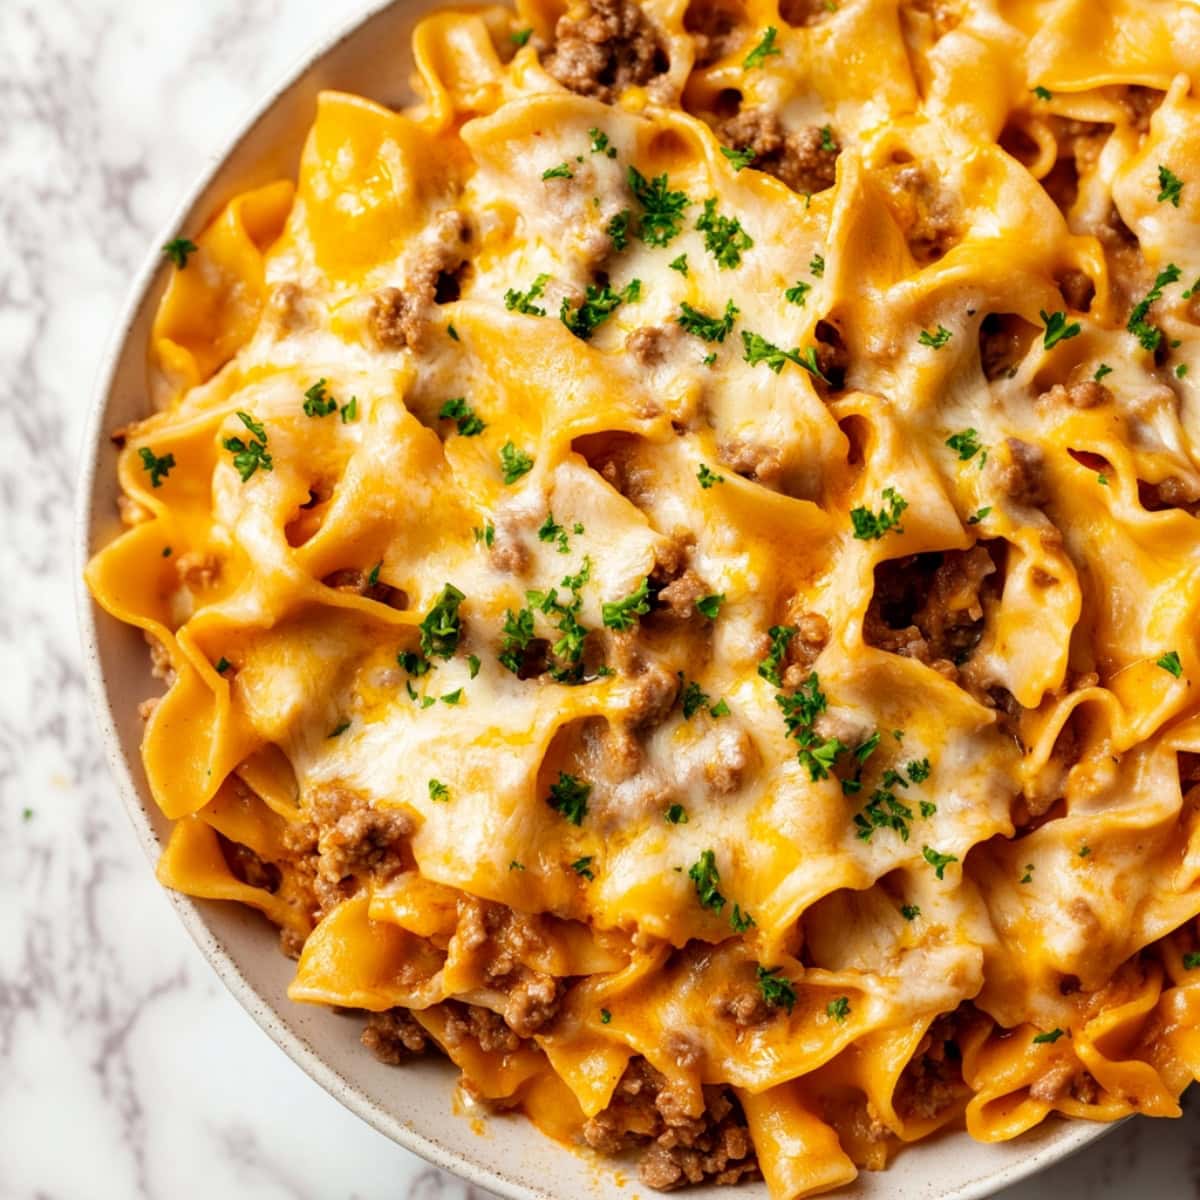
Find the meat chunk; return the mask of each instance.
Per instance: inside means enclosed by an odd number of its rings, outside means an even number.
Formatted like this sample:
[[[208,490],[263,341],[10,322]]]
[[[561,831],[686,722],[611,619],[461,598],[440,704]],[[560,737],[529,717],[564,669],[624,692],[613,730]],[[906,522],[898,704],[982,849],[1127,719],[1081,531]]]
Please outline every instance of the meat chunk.
[[[1083,313],[1089,309],[1095,293],[1095,287],[1090,277],[1085,273],[1076,269],[1069,269],[1057,281],[1064,299],[1070,308]]]
[[[684,20],[684,28],[692,35],[696,67],[704,67],[724,57],[737,49],[744,40],[745,35],[736,13],[708,0],[696,0],[688,7]]]
[[[809,126],[790,132],[785,130],[776,111],[765,107],[746,109],[718,124],[717,131],[722,141],[733,148],[753,151],[755,168],[771,174],[795,191],[805,193],[820,192],[832,186],[836,178],[836,162],[841,148],[829,127]]]
[[[640,366],[649,368],[661,365],[665,362],[671,349],[679,343],[680,328],[676,323],[657,326],[645,326],[633,331],[626,339],[625,348]]]
[[[964,1105],[972,1093],[962,1078],[960,1050],[956,1038],[964,1019],[958,1012],[939,1017],[933,1023],[897,1082],[894,1100],[896,1111],[904,1119],[933,1119],[943,1115],[949,1108]]]
[[[463,1005],[452,1003],[448,1006],[452,1010],[445,1024],[444,1035],[446,1044],[453,1048],[472,1041],[485,1053],[500,1052],[512,1053],[519,1049],[522,1043],[521,1037],[513,1031],[501,1016],[488,1009],[475,1005]]]
[[[904,163],[890,171],[880,172],[879,178],[886,188],[887,203],[893,217],[903,232],[911,254],[918,264],[925,265],[942,257],[959,236],[958,217],[954,196],[943,187],[934,169],[917,163]]]
[[[985,545],[976,545],[969,550],[912,556],[880,563],[875,572],[875,589],[864,623],[864,639],[868,644],[931,665],[953,679],[956,665],[968,658],[983,633],[985,583],[996,571],[996,565]]]
[[[690,567],[685,570],[678,577],[661,589],[658,595],[658,604],[673,617],[682,620],[690,619],[696,613],[695,602],[709,593],[708,584]]]
[[[1113,396],[1110,390],[1099,382],[1090,379],[1066,385],[1057,384],[1037,397],[1038,402],[1056,405],[1069,405],[1076,408],[1085,409],[1112,402]]]
[[[774,484],[782,475],[782,460],[778,448],[739,439],[734,439],[718,443],[718,455],[721,463],[738,474],[761,483]]]
[[[384,349],[402,349],[418,342],[423,325],[420,315],[420,304],[396,287],[386,287],[376,293],[370,315],[370,326],[376,342]]]
[[[583,16],[562,15],[556,26],[554,47],[544,64],[548,73],[571,91],[609,103],[614,102],[629,86],[644,86],[667,71],[669,64],[663,45],[655,29],[635,0],[590,0]]]
[[[1017,438],[1010,437],[1006,439],[1007,461],[1000,462],[998,472],[1000,486],[1016,504],[1034,507],[1044,505],[1049,498],[1044,473],[1044,456],[1039,447]]]
[[[369,1014],[360,1041],[378,1060],[389,1065],[400,1065],[412,1057],[423,1053],[428,1043],[425,1032],[406,1008],[394,1008],[381,1012]]]
[[[201,590],[212,586],[219,577],[221,569],[221,560],[214,554],[195,551],[188,551],[178,556],[175,560],[176,574],[181,584],[195,590]]]
[[[713,1182],[724,1185],[758,1176],[757,1162],[741,1110],[725,1088],[705,1087],[704,1110],[698,1118],[689,1114],[663,1076],[641,1058],[632,1059],[607,1108],[585,1123],[583,1134],[589,1146],[611,1155],[632,1147],[644,1147],[638,1170],[643,1183],[657,1190],[670,1190],[688,1183]]]
[[[732,1019],[739,1028],[750,1028],[763,1024],[772,1018],[776,1013],[766,1003],[759,988],[755,986],[749,986],[730,995],[719,997],[714,1006],[720,1015]]]

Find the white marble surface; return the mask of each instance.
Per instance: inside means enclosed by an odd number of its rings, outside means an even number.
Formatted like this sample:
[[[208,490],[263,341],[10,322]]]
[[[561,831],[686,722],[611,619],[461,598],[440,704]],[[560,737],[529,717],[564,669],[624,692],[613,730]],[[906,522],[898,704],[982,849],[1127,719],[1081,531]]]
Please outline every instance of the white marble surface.
[[[201,160],[215,151],[258,93],[313,42],[354,13],[348,0],[0,0],[0,611],[0,1200],[210,1199],[485,1200],[482,1194],[422,1164],[341,1109],[283,1056],[235,1005],[177,924],[138,849],[105,771],[79,671],[71,581],[70,518],[79,442],[93,376],[128,278]],[[1005,1194],[1007,1200],[1102,1200],[1200,1197],[1200,1103],[1179,1123],[1132,1121],[1085,1155]]]

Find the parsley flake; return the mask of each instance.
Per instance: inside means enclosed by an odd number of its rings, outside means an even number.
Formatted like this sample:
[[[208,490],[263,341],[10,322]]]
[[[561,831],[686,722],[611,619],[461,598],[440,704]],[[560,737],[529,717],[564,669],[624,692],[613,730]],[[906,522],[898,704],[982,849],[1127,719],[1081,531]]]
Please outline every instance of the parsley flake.
[[[765,658],[759,662],[757,669],[759,675],[777,687],[782,687],[780,668],[791,641],[798,631],[794,626],[777,625],[769,628],[770,648]]]
[[[543,182],[556,179],[572,179],[573,175],[567,162],[564,161],[560,164],[543,172],[542,177]]]
[[[730,926],[736,933],[744,933],[757,924],[750,913],[741,909],[739,905],[735,902],[730,917]]]
[[[707,342],[723,342],[732,329],[734,321],[740,310],[728,299],[722,317],[712,317],[684,302],[680,306],[680,312],[676,319],[677,323],[687,332]]]
[[[919,344],[937,350],[946,345],[951,339],[952,333],[939,323],[935,332],[931,333],[925,330],[921,331],[918,337]]]
[[[716,211],[716,198],[710,198],[704,201],[704,211],[694,227],[704,234],[705,248],[713,255],[721,269],[735,268],[740,264],[742,254],[754,246],[753,239],[745,232],[738,219],[726,217]]]
[[[906,904],[900,907],[900,913],[905,920],[910,922],[921,916],[921,910],[919,906]]]
[[[507,310],[542,317],[546,315],[545,309],[534,304],[533,301],[543,296],[545,287],[550,278],[548,274],[543,273],[538,275],[528,290],[523,293],[512,288],[506,291],[504,299]]]
[[[797,281],[793,286],[785,290],[785,298],[788,302],[801,306],[805,305],[808,292],[811,290],[812,285],[803,281]]]
[[[710,620],[716,620],[726,596],[722,593],[706,595],[697,600],[695,604],[696,609],[705,617]]]
[[[809,265],[810,272],[817,278],[822,278],[824,274],[826,264],[824,256],[818,253],[814,253]]]
[[[177,464],[171,452],[157,457],[149,447],[141,447],[138,452],[143,468],[148,472],[152,487],[157,489],[161,486],[162,480],[168,476],[170,471]]]
[[[637,618],[649,612],[650,603],[649,596],[649,577],[643,579],[636,590],[628,596],[618,601],[606,602],[602,603],[602,617],[604,626],[620,631],[631,629],[637,622]]]
[[[572,309],[569,299],[563,298],[559,316],[562,322],[573,334],[583,340],[588,340],[597,327],[605,321],[622,302],[634,302],[640,297],[641,281],[635,278],[619,293],[614,293],[608,283],[598,286],[589,283],[586,288],[585,299],[577,308]]]
[[[230,437],[223,440],[223,447],[233,454],[233,465],[238,471],[243,483],[249,480],[260,468],[265,471],[273,471],[273,461],[267,450],[267,435],[263,425],[251,415],[240,410],[235,414],[253,436],[248,443],[239,437]]]
[[[1052,97],[1052,92],[1043,86],[1039,85],[1031,89],[1034,95],[1039,99],[1043,101],[1049,101]]]
[[[1082,333],[1080,322],[1067,323],[1067,313],[1059,311],[1048,313],[1043,310],[1039,313],[1045,325],[1044,336],[1043,340],[1045,349],[1049,349],[1062,341],[1068,340]]]
[[[1185,953],[1182,958],[1182,962],[1185,969],[1192,970],[1200,968],[1200,952],[1194,951]]]
[[[534,457],[517,448],[510,439],[500,450],[500,459],[502,470],[503,480],[506,485],[511,485],[531,470],[534,464]]]
[[[1047,1032],[1039,1033],[1032,1038],[1033,1044],[1053,1044],[1064,1036],[1064,1031],[1059,1027]]]
[[[449,799],[449,789],[446,784],[434,778],[428,779],[428,792],[430,800],[436,802],[447,802]]]
[[[763,66],[768,56],[781,55],[781,50],[776,47],[775,42],[777,35],[777,28],[768,25],[759,41],[742,62],[743,68],[747,70]]]
[[[858,540],[880,540],[890,529],[898,533],[904,532],[899,521],[903,512],[909,505],[893,488],[889,487],[882,490],[883,506],[877,514],[864,507],[856,507],[850,513],[854,538]]]
[[[162,248],[163,255],[172,262],[176,268],[181,270],[186,268],[189,256],[198,250],[198,246],[187,238],[179,237],[165,244]]]
[[[1163,654],[1156,662],[1156,665],[1176,678],[1181,678],[1183,671],[1183,667],[1179,655],[1176,651],[1172,650]]]
[[[587,802],[592,789],[591,784],[560,770],[557,782],[550,786],[547,803],[573,825],[580,826],[587,812]]]
[[[709,848],[701,853],[699,860],[690,867],[688,874],[694,884],[696,893],[702,906],[718,912],[722,911],[726,903],[726,899],[718,889],[720,878],[719,871],[716,865],[714,852]]]
[[[731,163],[736,173],[752,165],[758,154],[750,147],[740,148],[730,147],[722,145],[720,149],[721,153]]]
[[[1144,349],[1153,352],[1157,350],[1162,340],[1162,330],[1145,320],[1152,305],[1161,298],[1163,289],[1168,285],[1177,282],[1181,276],[1180,267],[1170,262],[1156,277],[1153,287],[1141,301],[1132,309],[1126,325],[1127,330],[1135,335]]]
[[[664,812],[664,819],[671,824],[683,824],[688,823],[688,817],[682,804],[676,803],[672,803]]]
[[[926,862],[935,868],[936,877],[940,880],[944,880],[944,873],[946,866],[959,861],[955,855],[941,853],[926,845],[923,849],[923,856]]]
[[[705,464],[701,464],[698,469],[697,476],[703,490],[707,490],[717,484],[725,482],[725,477],[713,471]]]
[[[599,129],[594,127],[587,130],[591,141],[590,149],[592,153],[603,153],[609,158],[617,157],[617,149],[611,145],[608,135]]]
[[[670,190],[668,176],[664,173],[649,181],[631,164],[627,172],[628,183],[642,210],[638,237],[647,245],[666,246],[681,230],[684,210],[691,202],[685,192]]]
[[[525,46],[528,42],[534,30],[530,27],[512,32],[510,36],[511,41],[519,48]]]
[[[334,413],[338,407],[338,401],[327,394],[327,382],[326,378],[321,378],[304,392],[303,412],[311,418],[320,418]]]
[[[848,996],[841,996],[829,1002],[826,1008],[826,1015],[840,1023],[844,1023],[852,1010]]]
[[[457,648],[461,632],[461,623],[458,611],[465,594],[447,581],[429,612],[419,625],[421,653],[428,658],[436,655],[443,659],[449,659]]]
[[[594,880],[595,877],[590,865],[593,860],[593,856],[584,856],[571,863],[571,867],[577,875],[589,881]]]
[[[680,255],[668,264],[669,269],[675,270],[687,278],[688,274],[688,266],[686,253]]]
[[[1164,165],[1158,165],[1158,178],[1160,190],[1157,196],[1157,203],[1168,202],[1179,209],[1183,181]]]
[[[438,413],[439,419],[451,419],[455,420],[458,433],[462,436],[467,437],[477,436],[485,430],[487,426],[477,415],[463,397],[455,397],[444,402]]]
[[[783,1007],[790,1015],[796,1003],[796,993],[790,981],[780,975],[781,967],[765,968],[759,965],[756,972],[756,978],[760,993],[765,1003],[770,1007]]]

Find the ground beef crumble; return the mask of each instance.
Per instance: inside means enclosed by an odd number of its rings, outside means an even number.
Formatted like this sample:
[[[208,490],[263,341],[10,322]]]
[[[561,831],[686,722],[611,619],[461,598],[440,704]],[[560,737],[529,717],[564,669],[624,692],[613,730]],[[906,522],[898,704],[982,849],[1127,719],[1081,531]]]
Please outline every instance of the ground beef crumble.
[[[753,166],[776,177],[794,191],[808,193],[823,191],[834,184],[836,177],[836,163],[841,147],[828,127],[806,126],[794,131],[786,131],[774,110],[760,107],[745,109],[717,126],[718,135],[725,144],[734,148],[751,150],[754,154]]]
[[[589,1145],[602,1153],[615,1154],[633,1148],[640,1148],[639,1175],[644,1184],[656,1190],[672,1190],[680,1186],[707,1181],[724,1185],[758,1177],[758,1165],[742,1112],[727,1088],[704,1087],[705,1111],[698,1117],[688,1116],[664,1077],[642,1058],[634,1058],[627,1067],[608,1107],[584,1124],[583,1136]]]
[[[544,63],[547,72],[565,87],[578,94],[612,103],[630,86],[644,86],[667,71],[669,63],[659,35],[638,4],[630,0],[591,0],[583,16],[562,15],[556,24],[554,48]]]
[[[407,1009],[394,1008],[383,1012],[369,1014],[360,1041],[379,1061],[389,1065],[399,1065],[424,1052],[429,1042],[424,1031]]]

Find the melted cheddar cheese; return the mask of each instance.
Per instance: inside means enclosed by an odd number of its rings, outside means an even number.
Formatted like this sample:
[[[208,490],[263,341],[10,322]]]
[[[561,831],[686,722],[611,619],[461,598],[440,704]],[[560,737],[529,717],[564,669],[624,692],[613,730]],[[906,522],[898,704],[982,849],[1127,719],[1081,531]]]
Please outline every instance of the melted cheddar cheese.
[[[707,1086],[723,1088],[774,1200],[823,1192],[955,1120],[986,1142],[1014,1137],[1052,1112],[1091,1119],[1178,1114],[1178,1095],[1200,1068],[1199,679],[1200,513],[1200,10],[1185,0],[788,0],[523,1],[429,16],[414,33],[417,104],[398,112],[346,93],[321,95],[298,175],[237,197],[182,249],[153,328],[149,417],[126,431],[119,469],[128,529],[87,568],[96,601],[152,639],[169,689],[148,713],[143,754],[151,793],[175,826],[159,872],[168,887],[261,908],[299,958],[294,999],[395,1015],[450,1054],[477,1097],[521,1106],[554,1137],[589,1140],[638,1059],[688,1119],[705,1115]]]

